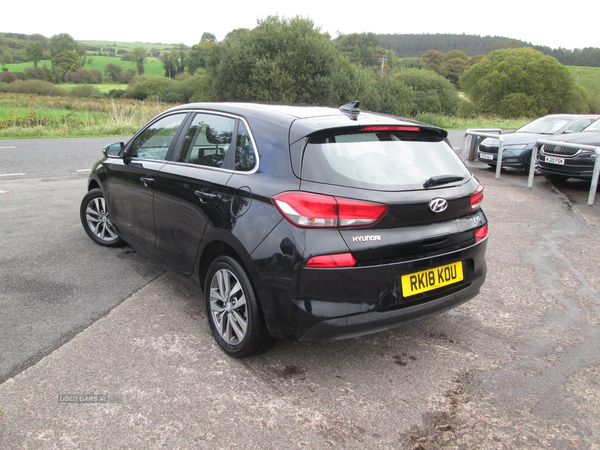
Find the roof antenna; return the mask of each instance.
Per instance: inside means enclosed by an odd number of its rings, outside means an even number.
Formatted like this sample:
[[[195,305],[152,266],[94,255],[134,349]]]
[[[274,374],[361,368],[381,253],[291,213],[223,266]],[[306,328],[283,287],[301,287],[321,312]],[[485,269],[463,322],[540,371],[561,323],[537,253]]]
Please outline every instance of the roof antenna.
[[[342,106],[338,109],[352,120],[357,120],[360,111],[359,109],[360,101],[353,101]]]

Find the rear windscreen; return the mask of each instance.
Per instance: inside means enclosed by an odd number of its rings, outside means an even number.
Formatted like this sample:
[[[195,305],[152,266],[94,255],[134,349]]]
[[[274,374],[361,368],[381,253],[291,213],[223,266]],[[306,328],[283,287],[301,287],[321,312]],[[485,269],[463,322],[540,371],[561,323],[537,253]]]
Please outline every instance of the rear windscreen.
[[[358,132],[342,134],[332,133],[321,133],[310,137],[304,152],[302,168],[302,178],[309,181],[353,187],[381,190],[403,190],[422,189],[426,181],[433,177],[448,176],[466,180],[470,177],[470,173],[446,142],[437,137],[417,132],[395,131],[380,131],[376,132]]]

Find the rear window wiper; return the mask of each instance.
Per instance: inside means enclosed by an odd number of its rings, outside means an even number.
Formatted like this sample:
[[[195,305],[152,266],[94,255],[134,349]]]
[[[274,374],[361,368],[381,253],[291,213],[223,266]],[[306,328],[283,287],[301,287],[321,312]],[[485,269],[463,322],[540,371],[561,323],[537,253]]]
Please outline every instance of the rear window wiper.
[[[426,181],[422,186],[427,189],[431,187],[450,183],[463,180],[466,177],[454,175],[439,175],[437,176],[433,176]]]

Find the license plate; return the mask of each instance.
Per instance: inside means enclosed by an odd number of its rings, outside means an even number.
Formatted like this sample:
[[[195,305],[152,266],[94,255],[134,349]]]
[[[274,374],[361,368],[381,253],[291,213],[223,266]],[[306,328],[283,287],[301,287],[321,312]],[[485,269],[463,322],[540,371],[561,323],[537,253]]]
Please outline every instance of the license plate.
[[[401,278],[402,289],[404,297],[406,297],[418,294],[456,283],[464,279],[462,262],[457,262],[451,264],[403,276]]]
[[[480,159],[489,160],[493,160],[494,158],[492,154],[480,153],[479,154]]]
[[[545,156],[545,162],[554,164],[563,165],[564,165],[565,161],[565,159],[561,158]]]

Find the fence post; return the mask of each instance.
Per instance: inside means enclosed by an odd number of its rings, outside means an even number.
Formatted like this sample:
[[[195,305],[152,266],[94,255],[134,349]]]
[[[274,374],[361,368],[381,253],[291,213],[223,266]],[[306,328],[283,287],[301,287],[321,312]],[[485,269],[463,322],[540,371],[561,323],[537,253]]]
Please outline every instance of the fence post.
[[[588,205],[591,206],[594,204],[596,192],[598,185],[598,181],[600,173],[600,147],[596,147],[595,151],[596,155],[596,160],[594,166],[589,196],[588,197]]]
[[[530,165],[529,172],[527,188],[532,188],[533,184],[535,168],[535,165],[537,161],[537,157],[539,149],[539,141],[536,141],[536,142],[532,150],[532,154],[530,160]]]
[[[471,160],[471,152],[474,151],[474,155],[478,154],[477,153],[477,149],[472,147],[476,147],[477,138],[473,139],[475,137],[486,137],[497,138],[499,141],[498,156],[496,172],[496,178],[500,178],[500,173],[502,157],[503,145],[504,141],[501,135],[501,129],[468,129],[465,133],[465,137],[464,139],[463,146],[466,150],[468,144],[469,146],[469,155],[468,159]],[[499,134],[493,134],[490,132],[496,132]],[[477,158],[474,156],[473,160]],[[469,141],[470,144],[466,143]],[[470,142],[469,140],[470,135]]]
[[[499,144],[498,149],[498,153],[496,171],[495,177],[496,179],[500,178],[501,168],[503,156],[504,142],[503,138],[500,136],[498,136]]]

